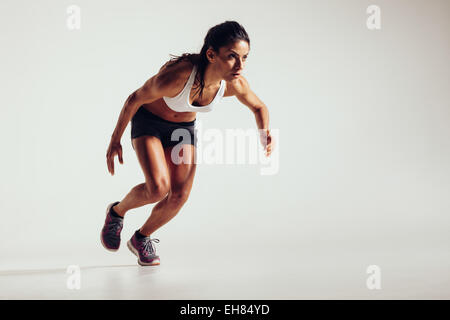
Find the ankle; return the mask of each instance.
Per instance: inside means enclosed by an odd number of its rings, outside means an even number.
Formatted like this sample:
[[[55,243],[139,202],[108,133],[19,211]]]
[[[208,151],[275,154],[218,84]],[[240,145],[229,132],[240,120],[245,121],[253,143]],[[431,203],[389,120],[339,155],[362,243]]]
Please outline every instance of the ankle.
[[[147,233],[144,233],[139,229],[137,230],[136,230],[135,234],[137,239],[140,239],[138,240],[151,236],[146,234]]]
[[[119,204],[115,205],[111,208],[113,212],[114,212],[118,215],[122,217],[124,217],[126,213],[126,211],[121,207],[121,203],[117,203]]]

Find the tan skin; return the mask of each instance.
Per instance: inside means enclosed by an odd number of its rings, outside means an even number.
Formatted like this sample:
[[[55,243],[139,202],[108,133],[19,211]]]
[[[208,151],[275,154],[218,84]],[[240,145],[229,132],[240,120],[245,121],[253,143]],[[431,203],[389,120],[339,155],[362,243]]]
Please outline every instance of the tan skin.
[[[180,156],[185,157],[191,161],[175,164],[171,159],[172,147],[163,148],[160,140],[152,136],[142,136],[131,140],[145,177],[145,182],[135,186],[114,209],[122,217],[128,210],[152,203],[158,202],[154,207],[150,216],[140,230],[142,234],[149,236],[176,215],[187,200],[191,191],[195,174],[196,164],[194,160],[195,146],[188,144],[184,144]],[[241,74],[235,78],[232,73],[242,73],[249,50],[247,41],[238,41],[230,45],[220,48],[218,53],[211,48],[206,52],[209,63],[205,71],[204,81],[205,85],[201,99],[196,94],[196,87],[199,83],[194,83],[190,93],[190,104],[197,106],[204,106],[209,104],[214,98],[219,88],[221,79],[226,81],[225,97],[235,96],[254,113],[257,125],[260,130],[261,142],[266,151],[266,156],[270,156],[273,146],[273,142],[268,128],[269,122],[269,114],[266,106],[251,90],[247,81]],[[183,88],[188,79],[193,67],[189,61],[182,61],[172,66],[169,61],[159,70],[158,74],[151,78],[140,88],[130,95],[125,104],[114,132],[107,153],[107,160],[108,170],[113,176],[114,172],[114,156],[118,155],[119,161],[123,165],[122,150],[120,138],[126,126],[139,107],[142,106],[159,117],[174,122],[186,122],[196,120],[196,112],[176,112],[170,109],[165,103],[161,96],[175,97]]]

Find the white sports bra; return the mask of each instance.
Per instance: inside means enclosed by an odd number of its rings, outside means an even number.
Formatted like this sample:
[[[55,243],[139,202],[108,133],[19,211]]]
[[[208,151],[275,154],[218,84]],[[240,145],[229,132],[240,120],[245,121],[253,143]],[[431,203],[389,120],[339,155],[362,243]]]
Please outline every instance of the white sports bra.
[[[189,103],[190,92],[194,82],[197,69],[197,66],[194,66],[189,78],[183,90],[176,96],[172,98],[163,96],[163,99],[169,108],[177,112],[208,112],[212,111],[212,106],[216,103],[223,98],[226,86],[226,80],[221,80],[220,87],[216,95],[210,104],[206,106],[194,106]]]

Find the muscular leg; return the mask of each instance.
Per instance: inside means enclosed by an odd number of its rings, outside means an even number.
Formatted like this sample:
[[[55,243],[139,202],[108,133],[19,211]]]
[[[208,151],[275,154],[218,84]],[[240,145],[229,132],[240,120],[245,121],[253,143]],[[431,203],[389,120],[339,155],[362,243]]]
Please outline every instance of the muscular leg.
[[[120,201],[120,203],[114,206],[114,211],[119,215],[123,217],[128,210],[140,207],[145,205],[151,203],[157,202],[158,200],[151,202],[148,199],[146,183],[141,183],[132,188],[128,194]]]
[[[180,152],[180,156],[189,158],[191,163],[184,163],[176,164],[172,162],[171,157],[172,146],[164,149],[167,164],[170,174],[170,190],[167,196],[154,207],[150,216],[140,230],[143,235],[150,236],[155,231],[172,219],[180,210],[188,198],[192,187],[195,174],[196,166],[194,162],[194,156],[196,151],[194,146],[190,144],[185,144]]]
[[[152,203],[158,202],[166,196],[170,188],[170,183],[169,170],[166,162],[163,148],[161,142],[158,138],[151,136],[142,136],[132,140],[132,142],[145,177],[146,182],[135,186],[131,190],[120,203],[114,206],[114,211],[121,216],[124,216],[127,211],[131,209],[136,208]]]

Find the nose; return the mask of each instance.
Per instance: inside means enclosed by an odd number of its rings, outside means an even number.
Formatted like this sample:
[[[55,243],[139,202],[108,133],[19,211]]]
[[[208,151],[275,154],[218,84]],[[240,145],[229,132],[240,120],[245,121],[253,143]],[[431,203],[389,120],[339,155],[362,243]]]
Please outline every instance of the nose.
[[[241,64],[236,64],[235,69],[234,67],[235,72],[241,72],[243,68],[243,65]]]

